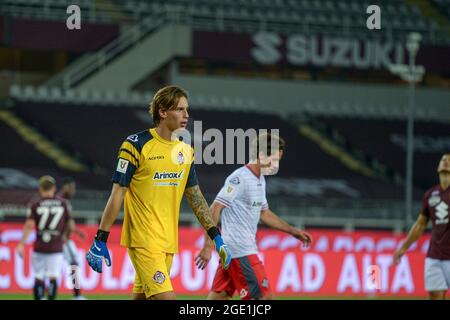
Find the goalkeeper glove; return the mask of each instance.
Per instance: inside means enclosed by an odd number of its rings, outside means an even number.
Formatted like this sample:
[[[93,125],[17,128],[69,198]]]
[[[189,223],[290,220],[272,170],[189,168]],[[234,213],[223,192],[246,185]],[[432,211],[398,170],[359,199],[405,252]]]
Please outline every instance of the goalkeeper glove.
[[[222,268],[225,270],[229,267],[232,257],[227,245],[225,244],[224,243],[222,238],[220,232],[217,227],[213,227],[208,230],[208,234],[213,241],[215,246],[215,248],[221,259]]]
[[[105,261],[105,263],[109,268],[111,265],[111,261],[108,249],[107,248],[106,243],[109,233],[109,232],[98,230],[93,243],[90,249],[86,255],[86,259],[89,265],[93,270],[97,272],[102,273],[102,257]]]

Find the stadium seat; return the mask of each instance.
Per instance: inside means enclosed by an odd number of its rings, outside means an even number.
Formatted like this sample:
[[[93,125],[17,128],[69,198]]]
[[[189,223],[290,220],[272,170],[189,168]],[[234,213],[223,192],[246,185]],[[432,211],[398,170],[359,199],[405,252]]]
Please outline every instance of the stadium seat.
[[[43,101],[45,103],[50,101],[50,94],[48,88],[44,86],[42,86],[35,88],[34,100],[35,99],[39,101]]]
[[[61,102],[62,98],[62,93],[60,88],[58,87],[52,87],[48,90],[50,90],[50,101],[55,102]]]
[[[20,85],[16,84],[14,84],[10,86],[9,91],[9,95],[12,97],[19,97],[21,95],[22,91]]]
[[[72,89],[68,89],[67,91],[66,89],[62,99],[62,102],[72,103],[76,103],[76,97],[77,99],[76,92]]]
[[[26,100],[30,99],[35,96],[35,90],[33,86],[29,85],[28,85],[24,87],[23,94],[23,99]]]

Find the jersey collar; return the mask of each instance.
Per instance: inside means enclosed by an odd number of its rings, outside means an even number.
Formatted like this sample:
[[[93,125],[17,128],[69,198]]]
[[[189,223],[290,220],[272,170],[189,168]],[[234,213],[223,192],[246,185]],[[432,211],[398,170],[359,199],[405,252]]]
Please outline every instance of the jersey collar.
[[[259,177],[248,164],[245,164],[245,166],[249,171],[250,169],[250,171],[256,178],[260,179],[261,175],[260,173]]]
[[[156,139],[162,143],[172,145],[176,143],[178,141],[170,141],[163,138],[156,132],[155,128],[151,128],[153,129],[150,129],[150,134]]]

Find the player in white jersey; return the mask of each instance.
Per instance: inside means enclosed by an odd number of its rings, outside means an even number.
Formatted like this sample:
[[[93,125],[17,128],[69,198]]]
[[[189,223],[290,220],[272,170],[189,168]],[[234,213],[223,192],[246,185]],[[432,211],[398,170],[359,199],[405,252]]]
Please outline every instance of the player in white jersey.
[[[258,250],[256,242],[256,236],[257,226],[260,219],[270,227],[290,234],[303,242],[305,246],[309,246],[312,240],[309,234],[288,224],[271,211],[266,198],[265,181],[264,175],[277,174],[279,165],[285,146],[283,139],[274,135],[262,134],[252,142],[250,157],[250,163],[234,171],[226,180],[224,185],[216,197],[211,207],[213,219],[216,223],[221,219],[222,235],[230,250],[233,258],[228,269],[218,268],[213,283],[208,299],[212,300],[221,299],[230,299],[236,290],[242,300],[255,299],[272,299],[272,294],[268,280],[265,273],[264,267],[257,254]],[[197,268],[204,269],[209,262],[214,245],[206,236],[204,246],[196,258]]]

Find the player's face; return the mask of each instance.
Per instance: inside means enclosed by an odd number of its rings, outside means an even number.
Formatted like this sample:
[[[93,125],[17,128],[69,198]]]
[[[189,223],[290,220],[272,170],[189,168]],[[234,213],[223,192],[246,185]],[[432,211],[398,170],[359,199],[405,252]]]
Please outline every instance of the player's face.
[[[260,156],[261,172],[264,175],[276,175],[279,169],[279,164],[282,157],[283,153],[282,151],[277,151],[277,152],[268,157],[264,155],[261,152]]]
[[[170,110],[166,111],[166,116],[164,120],[168,128],[172,131],[174,131],[180,128],[186,128],[188,121],[189,116],[188,111],[188,102],[185,97],[181,97],[176,107]]]
[[[76,184],[72,182],[73,183],[69,183],[63,186],[63,192],[68,196],[71,198],[74,197],[74,196],[76,192]]]
[[[447,154],[443,155],[440,161],[438,168],[438,173],[445,172],[450,173],[450,154]]]

